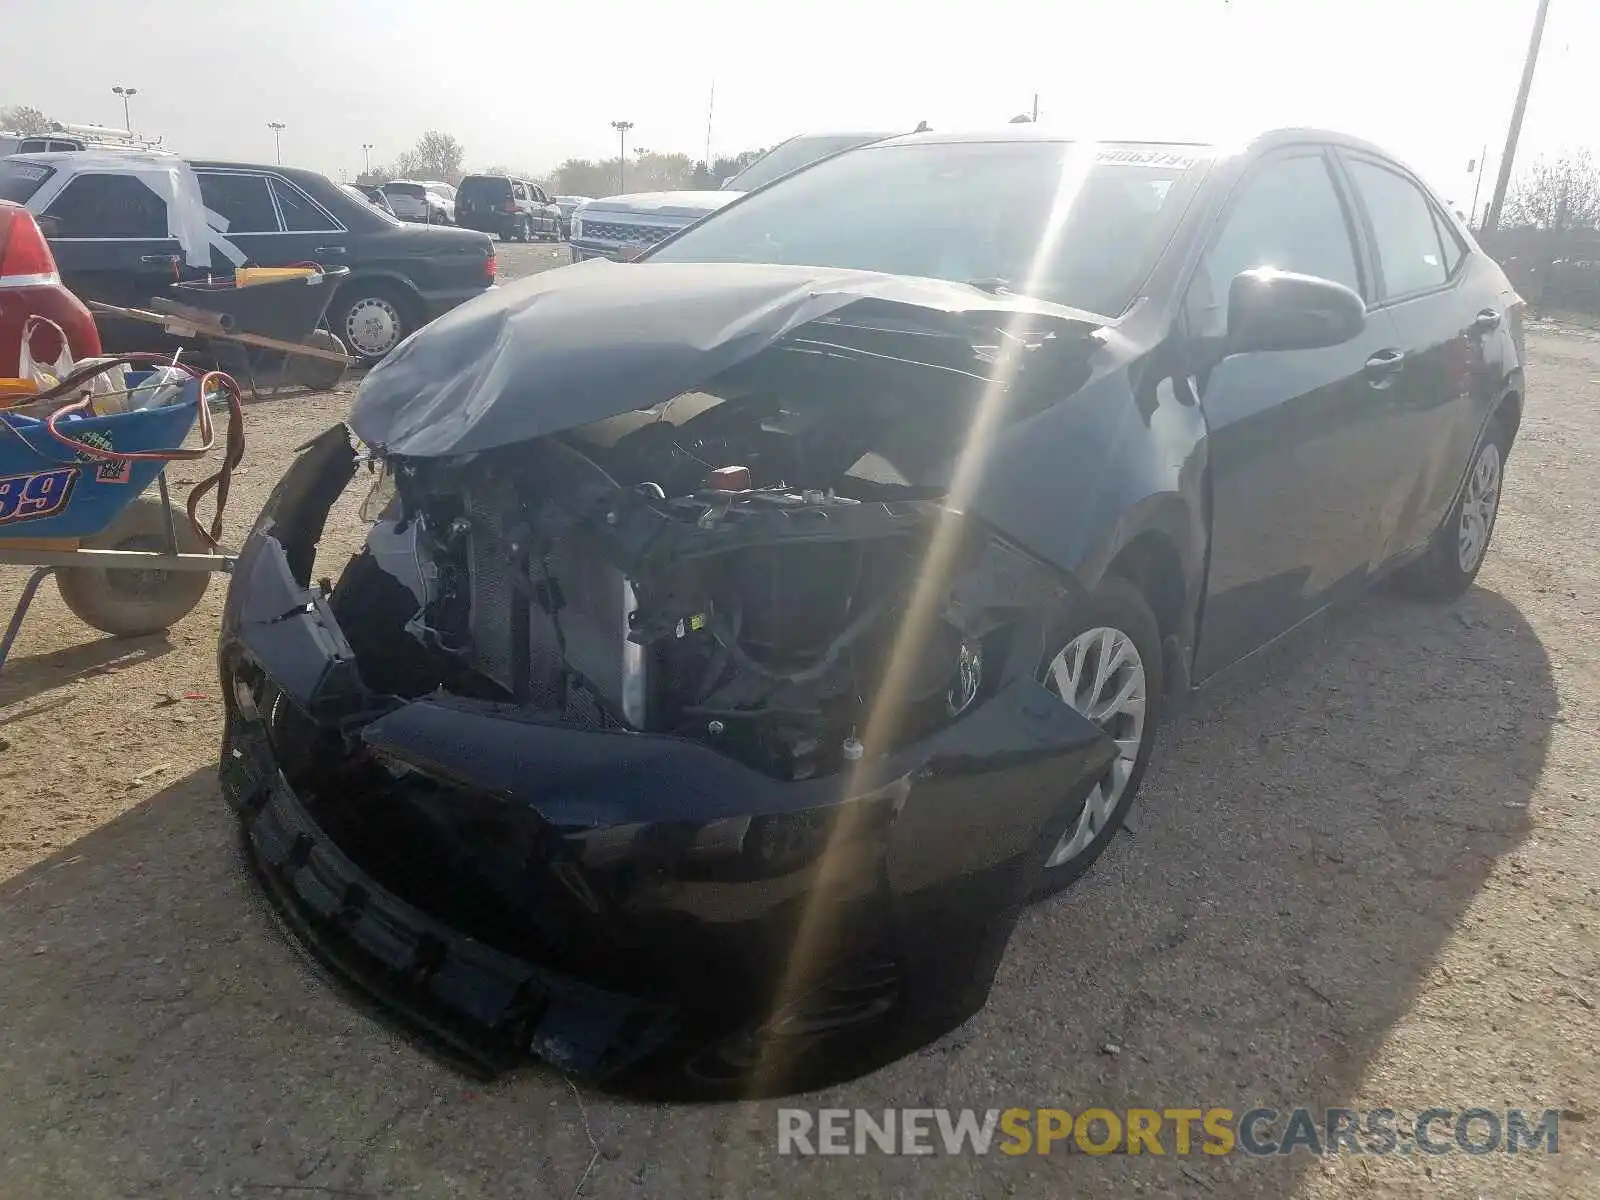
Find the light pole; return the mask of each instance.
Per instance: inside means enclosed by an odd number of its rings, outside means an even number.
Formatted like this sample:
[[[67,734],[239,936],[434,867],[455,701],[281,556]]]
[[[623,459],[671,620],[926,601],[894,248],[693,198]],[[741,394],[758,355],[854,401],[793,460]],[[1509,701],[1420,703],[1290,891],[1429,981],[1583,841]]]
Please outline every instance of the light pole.
[[[138,89],[134,87],[124,87],[119,85],[111,88],[112,93],[121,97],[124,109],[124,127],[131,132],[131,118],[129,108],[129,99],[138,93]]]
[[[618,189],[619,193],[625,193],[625,171],[626,139],[628,131],[633,127],[633,122],[622,120],[610,122],[612,127],[618,131],[619,137],[619,182]]]
[[[281,122],[269,122],[268,127],[274,131],[276,159],[278,165],[281,165],[281,131],[286,128],[286,124]]]
[[[364,155],[364,174],[370,174],[370,151],[376,146],[371,143],[363,143],[362,147]]]

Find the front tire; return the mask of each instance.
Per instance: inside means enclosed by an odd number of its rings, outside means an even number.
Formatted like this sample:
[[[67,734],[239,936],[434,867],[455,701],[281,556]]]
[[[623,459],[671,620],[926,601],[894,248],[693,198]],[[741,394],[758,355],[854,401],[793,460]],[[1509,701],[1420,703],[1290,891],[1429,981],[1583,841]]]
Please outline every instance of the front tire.
[[[1108,576],[1094,594],[1055,629],[1047,644],[1047,655],[1040,667],[1039,680],[1051,692],[1106,731],[1117,742],[1117,756],[1081,803],[1067,804],[1047,828],[1039,846],[1041,868],[1034,890],[1036,898],[1051,895],[1070,885],[1094,863],[1123,824],[1140,785],[1153,747],[1163,693],[1161,641],[1157,623],[1140,591],[1119,577]]]
[[[1504,477],[1504,466],[1512,438],[1503,420],[1497,419],[1486,430],[1474,454],[1460,492],[1425,554],[1395,575],[1397,590],[1422,600],[1445,601],[1459,597],[1473,584],[1486,556],[1497,517]]]

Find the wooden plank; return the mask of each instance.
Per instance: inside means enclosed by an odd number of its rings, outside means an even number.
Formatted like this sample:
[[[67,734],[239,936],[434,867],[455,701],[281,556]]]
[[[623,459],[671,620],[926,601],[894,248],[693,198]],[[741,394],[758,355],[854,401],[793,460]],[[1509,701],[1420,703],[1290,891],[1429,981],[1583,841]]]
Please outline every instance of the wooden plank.
[[[185,306],[175,306],[197,315],[192,317],[175,313],[162,313],[89,301],[91,311],[133,319],[164,326],[177,326],[194,330],[189,336],[200,336],[237,342],[248,345],[349,365],[356,361],[341,353],[303,344],[243,332],[224,332],[215,320],[202,324],[199,318],[200,310],[189,309]]]
[[[80,538],[28,538],[0,536],[0,550],[9,551],[76,551],[80,546]]]

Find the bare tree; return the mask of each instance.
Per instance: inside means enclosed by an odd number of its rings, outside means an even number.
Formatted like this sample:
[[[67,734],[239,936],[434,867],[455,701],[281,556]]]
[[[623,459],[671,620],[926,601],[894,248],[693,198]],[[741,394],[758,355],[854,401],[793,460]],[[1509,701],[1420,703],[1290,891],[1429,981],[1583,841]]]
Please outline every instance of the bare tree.
[[[0,130],[28,135],[40,135],[48,133],[55,128],[56,123],[45,115],[41,110],[27,105],[16,105],[0,108]]]
[[[1507,199],[1502,225],[1509,228],[1531,228],[1560,231],[1595,228],[1600,225],[1600,170],[1587,149],[1553,159],[1541,158],[1518,180]]]
[[[435,130],[429,130],[420,137],[410,157],[414,160],[411,165],[424,177],[451,183],[459,181],[465,151],[463,145],[451,135]]]

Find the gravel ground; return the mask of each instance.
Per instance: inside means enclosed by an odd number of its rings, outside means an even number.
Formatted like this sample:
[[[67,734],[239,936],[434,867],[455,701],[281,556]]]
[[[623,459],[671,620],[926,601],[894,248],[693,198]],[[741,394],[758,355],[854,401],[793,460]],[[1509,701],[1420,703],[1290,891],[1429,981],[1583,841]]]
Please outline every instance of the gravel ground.
[[[166,637],[113,642],[76,623],[47,587],[0,685],[0,1196],[16,1197],[404,1195],[474,1197],[671,1196],[1361,1196],[1562,1197],[1600,1194],[1600,1011],[1600,787],[1600,469],[1600,341],[1542,333],[1531,338],[1530,398],[1492,551],[1475,590],[1448,608],[1374,598],[1200,700],[1166,729],[1132,824],[1079,888],[1024,915],[986,1010],[944,1042],[866,1078],[799,1102],[820,1106],[1308,1106],[1562,1109],[1560,1155],[1247,1159],[1039,1156],[790,1159],[777,1156],[775,1103],[665,1108],[615,1101],[533,1067],[489,1086],[467,1081],[385,1030],[309,970],[253,894],[212,775],[220,723],[212,656],[223,584]],[[242,531],[299,443],[344,414],[350,392],[271,398],[248,408],[249,451],[228,528]],[[506,277],[554,263],[565,248],[502,246]],[[348,505],[326,566],[358,537]],[[0,568],[0,596],[15,596],[22,572]]]

